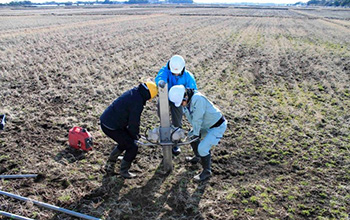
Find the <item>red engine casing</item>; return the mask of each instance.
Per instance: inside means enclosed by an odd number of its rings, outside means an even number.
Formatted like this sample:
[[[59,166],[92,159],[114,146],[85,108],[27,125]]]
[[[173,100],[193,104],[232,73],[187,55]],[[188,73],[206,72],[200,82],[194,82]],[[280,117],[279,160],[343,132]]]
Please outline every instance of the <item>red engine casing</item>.
[[[85,129],[81,127],[73,127],[73,128],[69,130],[69,134],[68,136],[69,140],[69,144],[71,147],[79,150],[88,151],[92,150],[92,147],[93,143],[91,134]]]

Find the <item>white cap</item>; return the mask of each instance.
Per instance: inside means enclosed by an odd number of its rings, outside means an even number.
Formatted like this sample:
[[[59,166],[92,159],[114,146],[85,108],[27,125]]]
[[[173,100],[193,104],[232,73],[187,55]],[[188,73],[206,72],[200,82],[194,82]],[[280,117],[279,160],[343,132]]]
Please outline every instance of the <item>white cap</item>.
[[[169,62],[170,70],[173,73],[177,74],[181,73],[181,72],[185,66],[185,61],[182,56],[178,55],[173,55],[175,56],[172,56]]]
[[[174,103],[176,107],[179,107],[182,103],[185,92],[185,87],[182,85],[176,85],[172,87],[171,88],[169,91],[169,100]]]

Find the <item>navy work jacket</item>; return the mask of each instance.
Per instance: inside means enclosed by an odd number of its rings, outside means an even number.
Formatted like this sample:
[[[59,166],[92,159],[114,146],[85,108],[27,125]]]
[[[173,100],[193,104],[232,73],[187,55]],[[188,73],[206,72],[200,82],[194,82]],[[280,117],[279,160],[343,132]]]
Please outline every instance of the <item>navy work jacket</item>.
[[[103,113],[100,118],[101,123],[106,127],[111,130],[126,129],[134,140],[138,139],[140,123],[141,114],[145,105],[147,100],[151,99],[150,93],[148,89],[144,84],[140,84],[139,86],[125,92],[110,105]]]

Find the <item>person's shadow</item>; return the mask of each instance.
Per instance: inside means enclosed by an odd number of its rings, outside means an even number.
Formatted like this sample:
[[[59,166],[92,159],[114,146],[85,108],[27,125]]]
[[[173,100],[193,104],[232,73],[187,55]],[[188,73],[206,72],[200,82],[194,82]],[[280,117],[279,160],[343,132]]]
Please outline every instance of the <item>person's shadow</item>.
[[[176,182],[172,183],[167,180],[172,173],[165,173],[161,162],[152,176],[144,186],[132,188],[120,198],[121,191],[128,190],[129,187],[126,183],[127,181],[119,175],[108,173],[102,178],[102,185],[83,197],[75,203],[70,205],[68,209],[98,218],[102,216],[107,220],[126,219],[171,219],[175,218],[196,219],[204,219],[198,207],[203,194],[205,191],[207,183],[199,183],[197,187],[192,194],[187,190],[188,185],[193,177],[193,171],[189,168],[183,172],[175,176]],[[58,213],[50,220],[56,220],[79,219],[63,213]],[[170,187],[163,192],[159,192],[161,188],[165,189],[167,185]],[[138,183],[143,181],[135,180]]]
[[[124,185],[125,179],[121,177],[115,173],[111,174],[106,172],[106,173],[103,177],[101,186],[95,189],[90,193],[84,196],[78,201],[73,204],[69,205],[68,209],[82,214],[91,216],[92,217],[99,218],[107,212],[107,213],[111,211],[109,205],[118,202],[120,190],[126,185]],[[50,220],[57,220],[78,219],[80,218],[63,213],[58,213]]]
[[[195,191],[191,194],[187,189],[188,185],[193,177],[193,171],[188,169],[185,172],[181,173],[175,177],[176,183],[174,184],[166,180],[169,174],[163,174],[162,169],[162,163],[158,166],[157,170],[150,180],[142,187],[132,189],[119,200],[119,204],[128,204],[129,207],[132,207],[132,210],[127,210],[127,212],[123,212],[118,216],[110,216],[110,219],[175,219],[204,219],[199,209],[199,204],[208,182],[199,183]],[[165,186],[169,185],[169,189],[162,193],[159,190]]]

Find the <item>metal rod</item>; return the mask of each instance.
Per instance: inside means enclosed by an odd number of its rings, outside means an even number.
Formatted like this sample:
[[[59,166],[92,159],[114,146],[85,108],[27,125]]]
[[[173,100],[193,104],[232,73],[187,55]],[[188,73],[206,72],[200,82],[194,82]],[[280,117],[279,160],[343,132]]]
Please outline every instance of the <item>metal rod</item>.
[[[150,143],[151,142],[146,143],[141,141],[137,141],[137,143],[143,146],[156,146],[160,144]]]
[[[164,128],[170,128],[171,123],[170,125],[169,107],[168,88],[168,84],[166,84],[162,87],[160,86],[158,87],[159,93],[159,104],[160,122],[160,126]],[[168,141],[170,141],[170,134],[169,132],[169,137],[163,137],[165,138],[169,138]]]
[[[179,146],[191,144],[193,142],[198,140],[200,138],[196,137],[198,138],[195,138],[191,140],[185,140],[184,142],[176,144]]]
[[[0,215],[7,217],[11,218],[9,219],[25,220],[35,220],[33,219],[17,215],[3,211],[0,211]]]
[[[35,174],[26,174],[22,175],[0,175],[0,179],[8,179],[23,178],[35,178],[39,175]]]
[[[170,135],[171,131],[170,126],[169,105],[168,92],[168,83],[163,86],[165,87],[159,86],[158,91],[159,89],[159,98],[160,126],[160,145],[162,145],[163,151],[163,165],[166,172],[168,172],[172,171],[173,167],[172,162],[172,147],[173,143],[171,141]]]
[[[0,190],[0,195],[4,195],[23,201],[28,201],[32,202],[36,205],[53,210],[60,212],[61,212],[74,216],[85,219],[92,220],[101,220],[101,219],[93,217],[83,214],[69,210],[59,207],[55,206],[45,203],[41,202],[17,195],[11,193],[5,192]]]
[[[172,142],[168,143],[152,143],[148,141],[149,142],[143,142],[138,140],[137,143],[143,146],[155,146],[159,145],[164,146],[173,146],[174,144]],[[186,140],[183,142],[177,144],[177,146],[187,145],[192,143],[193,142],[198,140],[199,139],[198,137],[190,140]],[[141,138],[145,139],[144,137]]]

